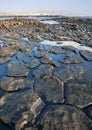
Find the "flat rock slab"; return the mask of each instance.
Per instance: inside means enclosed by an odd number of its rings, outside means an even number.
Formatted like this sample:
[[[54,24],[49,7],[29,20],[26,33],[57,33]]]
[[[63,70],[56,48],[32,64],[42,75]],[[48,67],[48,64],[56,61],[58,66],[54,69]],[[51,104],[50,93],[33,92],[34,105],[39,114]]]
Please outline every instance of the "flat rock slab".
[[[29,72],[27,68],[22,64],[17,62],[10,62],[7,66],[7,76],[11,76],[9,77],[13,76],[11,77],[17,77],[28,76]]]
[[[48,65],[42,65],[37,68],[37,69],[33,71],[33,76],[36,78],[42,77],[46,75],[51,75],[52,73],[53,66],[46,64]]]
[[[39,58],[40,58],[46,55],[47,52],[45,51],[41,51],[35,50],[34,53],[34,57]]]
[[[29,80],[21,78],[17,79],[10,77],[5,77],[1,79],[0,84],[0,89],[4,91],[10,92],[17,91],[24,88],[29,88],[27,87],[32,88],[33,86],[34,80]]]
[[[78,53],[78,49],[72,46],[63,46],[62,48],[67,51],[73,52],[77,54]]]
[[[52,47],[50,53],[57,54],[61,54],[65,53],[63,49],[61,47],[53,46]]]
[[[46,110],[44,112],[40,119],[38,121],[36,126],[34,127],[38,130],[39,130],[40,127],[40,130],[91,130],[92,126],[91,124],[92,122],[82,111],[76,108],[69,106],[65,105],[59,106],[50,106],[52,105],[48,106]]]
[[[46,98],[44,99],[48,102],[61,103],[65,102],[64,101],[64,86],[63,82],[60,81],[60,80],[53,76],[46,76],[42,79],[40,79],[36,80],[35,85],[34,83],[35,89],[37,92],[41,97]]]
[[[44,108],[45,104],[38,95],[37,93],[34,93],[32,89],[28,90],[27,90],[23,92],[20,92],[9,94],[4,95],[0,100],[0,120],[4,122],[6,124],[11,125],[11,122],[14,123],[15,127],[16,130],[21,130],[24,126],[26,124],[30,121],[28,120],[32,121],[35,120],[36,116],[38,116],[43,108]]]
[[[3,57],[1,58],[0,59],[0,64],[4,64],[12,59],[9,57]]]
[[[85,50],[81,50],[80,53],[83,58],[88,61],[92,61],[92,52]]]
[[[65,56],[63,60],[61,60],[59,61],[65,64],[78,64],[83,62],[83,60],[80,56],[74,55],[73,56],[70,55],[66,56]]]
[[[56,67],[59,67],[61,65],[59,63],[53,60],[52,59],[52,58],[47,55],[43,56],[41,59],[41,63],[44,64],[50,64]]]
[[[53,46],[47,45],[45,45],[41,44],[38,48],[39,51],[45,51],[50,52],[50,51],[52,47]]]
[[[32,58],[30,61],[24,60],[25,65],[29,68],[31,69],[35,68],[40,64],[36,58]]]
[[[71,79],[77,79],[81,78],[82,73],[84,72],[82,67],[76,66],[78,65],[74,65],[70,66],[66,66],[65,68],[53,71],[53,75],[59,78],[61,81],[66,82]]]
[[[30,57],[32,56],[32,52],[34,51],[27,51],[29,52],[25,52],[21,54],[18,54],[16,57],[18,60],[23,58]]]
[[[91,103],[92,105],[92,85],[90,84],[85,83],[81,83],[73,82],[75,83],[70,83],[66,84],[65,90],[66,102],[67,103],[77,107],[82,108],[89,106]]]

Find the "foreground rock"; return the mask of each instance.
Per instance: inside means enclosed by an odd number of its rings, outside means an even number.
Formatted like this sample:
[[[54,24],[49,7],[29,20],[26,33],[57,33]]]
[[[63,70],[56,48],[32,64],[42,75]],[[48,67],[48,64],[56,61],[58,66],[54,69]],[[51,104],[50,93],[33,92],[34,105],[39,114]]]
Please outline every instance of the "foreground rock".
[[[66,66],[65,68],[53,71],[53,75],[54,75],[60,79],[61,81],[66,82],[71,79],[77,79],[81,78],[81,76],[83,73],[84,72],[82,67],[76,66],[78,65],[74,65],[70,66]]]
[[[9,77],[3,77],[5,78],[1,79],[0,85],[0,89],[4,91],[10,92],[17,91],[24,88],[29,88],[27,87],[32,88],[33,86],[34,80],[29,80],[21,78],[17,79]]]
[[[35,127],[36,129],[34,130],[38,129],[37,130],[41,129],[39,130],[91,130],[92,126],[91,122],[92,124],[92,122],[82,111],[76,108],[69,106],[65,105],[59,106],[52,106],[50,105],[44,112],[43,114],[38,121],[36,126]]]
[[[38,95],[39,94],[34,93],[31,88],[31,90],[27,90],[24,92],[19,93],[19,92],[11,94],[7,94],[0,99],[0,120],[6,124],[9,124],[7,125],[11,126],[13,122],[14,126],[15,124],[15,128],[16,130],[20,130],[30,121],[31,123],[35,121],[35,119],[40,113],[43,108],[44,108],[45,104]]]
[[[92,93],[91,84],[87,83],[83,82],[85,83],[79,83],[76,82],[72,83],[66,84],[65,91],[66,89],[65,93],[66,97],[66,103],[70,104],[77,107],[82,108],[89,106],[91,103],[92,105]]]
[[[40,79],[36,80],[35,85],[34,83],[35,89],[37,92],[38,92],[40,96],[44,98],[47,102],[62,103],[64,102],[64,86],[63,82],[60,81],[60,80],[53,76],[46,76],[42,79]]]
[[[51,75],[52,73],[53,66],[49,65],[43,65],[39,66],[36,70],[33,71],[33,76],[36,78],[42,77],[46,75]]]
[[[92,61],[92,52],[90,52],[86,50],[81,50],[80,53],[83,58],[88,61]]]
[[[7,66],[7,76],[18,77],[24,76],[28,76],[29,72],[27,68],[22,64],[17,62],[10,62]]]

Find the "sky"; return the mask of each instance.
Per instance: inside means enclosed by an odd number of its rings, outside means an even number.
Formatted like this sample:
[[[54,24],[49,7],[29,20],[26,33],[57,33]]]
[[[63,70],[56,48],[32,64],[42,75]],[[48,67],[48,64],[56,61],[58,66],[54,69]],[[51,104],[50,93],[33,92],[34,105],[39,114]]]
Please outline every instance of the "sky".
[[[28,12],[29,13],[41,11],[60,11],[62,15],[74,15],[72,16],[76,15],[91,16],[92,16],[92,0],[1,0],[0,3],[0,12],[7,12],[5,13],[9,12],[13,13],[14,12],[26,12],[26,13]]]

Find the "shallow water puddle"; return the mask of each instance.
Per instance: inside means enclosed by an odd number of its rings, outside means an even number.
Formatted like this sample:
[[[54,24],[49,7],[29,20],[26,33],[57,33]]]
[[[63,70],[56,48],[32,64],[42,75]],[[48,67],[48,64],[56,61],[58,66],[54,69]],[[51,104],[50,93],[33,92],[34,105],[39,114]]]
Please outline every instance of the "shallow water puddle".
[[[57,42],[59,41],[53,41],[45,40],[39,43],[42,45],[46,45],[55,46],[61,46],[59,47],[67,46],[71,46],[77,48],[79,50],[87,50],[91,52],[92,52],[92,48],[91,47],[83,46],[80,44],[74,41],[61,41]],[[58,43],[60,44],[57,44]]]
[[[52,20],[44,20],[46,21],[42,21],[46,24],[53,24],[51,25],[55,24],[59,24],[59,22]]]

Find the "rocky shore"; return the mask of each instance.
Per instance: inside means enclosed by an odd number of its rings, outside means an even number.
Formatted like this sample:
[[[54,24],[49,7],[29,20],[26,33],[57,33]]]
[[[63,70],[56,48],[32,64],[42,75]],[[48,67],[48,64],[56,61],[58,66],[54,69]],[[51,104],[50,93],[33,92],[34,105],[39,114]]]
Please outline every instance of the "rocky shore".
[[[53,18],[55,17],[49,19],[58,22],[55,24],[47,24],[45,18],[43,21],[24,19],[16,19],[0,21],[0,129],[7,130],[92,130],[92,67],[92,19],[86,18],[71,18],[61,17]]]

